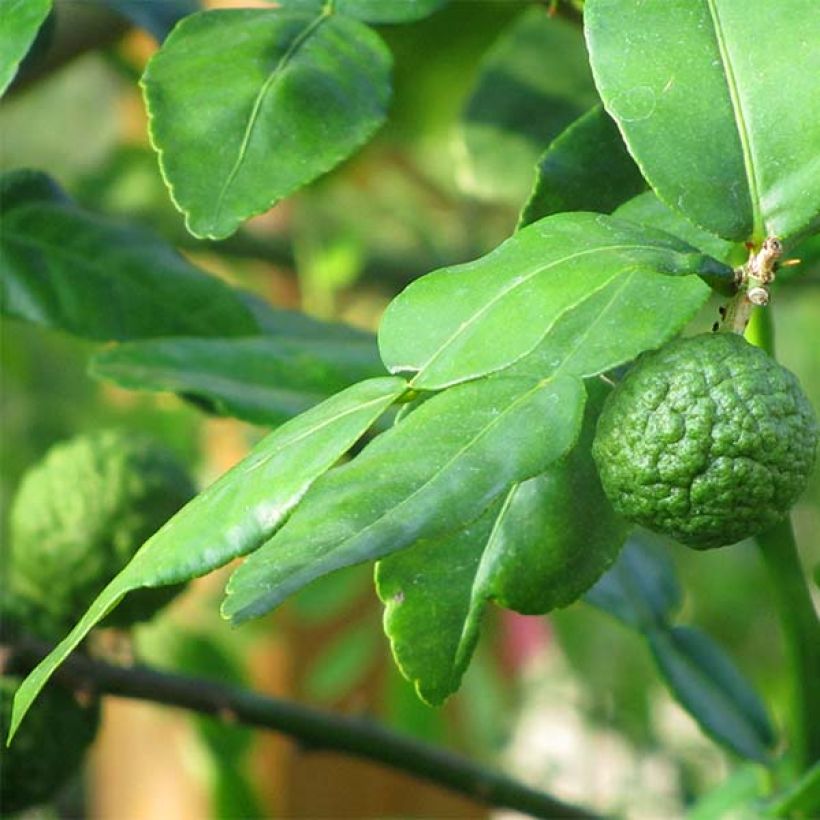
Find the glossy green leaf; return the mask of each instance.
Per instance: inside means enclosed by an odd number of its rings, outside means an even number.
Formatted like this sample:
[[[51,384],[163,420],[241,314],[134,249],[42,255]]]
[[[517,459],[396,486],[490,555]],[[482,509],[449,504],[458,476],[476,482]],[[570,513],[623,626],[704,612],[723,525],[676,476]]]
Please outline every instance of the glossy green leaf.
[[[540,344],[531,352],[507,369],[510,375],[543,375],[562,372],[584,377],[596,375],[631,360],[644,350],[656,348],[676,335],[696,314],[708,298],[711,289],[696,277],[671,277],[641,270],[627,270],[563,315],[550,329]]]
[[[591,211],[608,213],[646,188],[646,184],[634,161],[627,151],[617,127],[601,106],[597,105],[574,122],[553,141],[538,161],[534,187],[520,217],[519,226],[524,226],[552,214],[570,211]]]
[[[475,87],[467,104],[462,123],[463,161],[458,169],[460,181],[471,193],[496,200],[502,198],[518,205],[531,187],[535,164],[546,147],[564,128],[598,100],[594,87],[581,32],[578,27],[558,18],[550,18],[543,8],[534,7],[527,10],[505,29],[483,59]]]
[[[670,274],[700,273],[731,279],[732,270],[669,235],[594,213],[555,214],[525,227],[485,257],[469,263],[437,271],[414,282],[389,305],[380,327],[379,344],[383,361],[391,372],[414,372],[412,386],[424,389],[437,389],[507,367],[535,349],[543,341],[548,345],[550,331],[559,320],[619,278],[624,279],[633,273]],[[662,315],[632,316],[635,325],[664,322]],[[598,334],[597,345],[609,345],[612,334]],[[596,342],[596,338],[588,336],[586,342]]]
[[[172,248],[151,234],[89,213],[72,204],[48,177],[40,173],[23,171],[4,175],[0,184],[0,198],[3,204],[3,229],[0,233],[0,284],[2,288],[2,314],[92,339],[125,339],[168,335],[233,336],[258,333],[258,324],[235,291],[191,265]]]
[[[0,18],[2,22],[0,29],[0,97],[4,94],[14,78],[21,62],[25,57],[34,41],[41,26],[51,10],[53,0],[0,0]]]
[[[759,241],[771,233],[787,239],[820,220],[820,164],[817,160],[817,146],[820,142],[820,96],[816,92],[816,78],[820,73],[820,17],[815,0],[673,0],[637,3],[632,0],[589,0],[585,6],[585,26],[592,67],[604,105],[618,122],[633,155],[660,198],[704,228],[727,239]]]
[[[743,243],[734,243],[719,237],[697,226],[680,213],[667,206],[654,192],[648,191],[638,195],[621,205],[614,213],[616,217],[667,232],[709,255],[728,264],[735,265],[745,261],[748,254]]]
[[[743,757],[762,762],[768,762],[775,735],[764,708],[753,689],[729,658],[706,634],[689,627],[673,627],[667,630],[655,630],[648,633],[649,643],[656,660],[673,694],[711,737]]]
[[[506,496],[496,502],[476,521],[465,528],[438,538],[419,541],[408,549],[379,561],[376,568],[376,583],[379,596],[385,606],[384,625],[396,663],[405,678],[413,684],[419,697],[427,704],[439,705],[458,689],[478,640],[480,623],[486,603],[483,597],[473,600],[472,587],[480,567],[483,553],[491,541],[496,520],[506,504]]]
[[[667,623],[682,605],[682,594],[673,563],[667,553],[665,546],[648,533],[640,531],[629,538],[616,562],[585,596],[586,602],[608,613],[632,628],[644,631]]]
[[[373,135],[385,117],[390,91],[390,54],[377,34],[358,21],[324,11],[317,15],[262,9],[206,11],[183,19],[149,63],[142,80],[150,119],[150,134],[174,202],[185,215],[188,229],[198,237],[223,238],[233,233],[244,219],[267,210],[276,202],[335,166]]]
[[[569,455],[540,475],[515,486],[471,526],[442,538],[423,541],[378,563],[376,573],[377,590],[386,607],[384,623],[398,666],[426,702],[437,705],[457,689],[475,648],[483,612],[490,601],[525,614],[540,614],[571,603],[593,584],[615,558],[627,531],[612,510],[599,483],[590,450],[601,395],[597,386],[589,385],[596,395],[587,410],[582,436]]]
[[[91,360],[90,371],[93,376],[109,380],[129,389],[174,392],[203,399],[218,413],[265,425],[278,425],[357,381],[384,374],[374,339],[368,341],[257,336],[237,339],[207,339],[175,338],[126,343],[101,351]]]
[[[556,608],[569,605],[590,588],[616,559],[630,528],[613,510],[603,491],[591,453],[597,418],[608,390],[601,381],[587,383],[588,401],[581,436],[567,457],[551,467],[542,475],[518,485],[509,496],[506,508],[497,519],[491,546],[484,554],[478,584],[487,596],[500,605],[523,614],[542,614]]]
[[[36,696],[53,672],[96,624],[130,591],[147,586],[165,586],[200,576],[257,548],[279,528],[316,478],[333,465],[405,389],[404,381],[394,378],[381,378],[359,383],[285,424],[262,440],[245,459],[198,495],[144,544],[130,564],[107,586],[67,637],[36,667],[17,692],[11,726],[12,735]]]
[[[338,13],[374,24],[408,23],[425,18],[444,6],[449,0],[333,0],[333,10]],[[278,0],[277,4],[288,10],[298,10],[318,13],[329,4],[326,0]]]
[[[164,40],[179,20],[200,10],[201,6],[198,0],[163,0],[159,2],[146,2],[146,0],[104,0],[108,5],[123,16],[148,32],[160,43]]]
[[[433,538],[466,525],[514,483],[538,474],[570,449],[578,433],[583,396],[581,383],[569,377],[538,381],[497,377],[457,386],[426,401],[397,425],[376,438],[352,462],[328,473],[313,487],[285,527],[234,573],[229,582],[222,612],[236,623],[264,614],[300,588],[319,577],[340,568],[384,557],[424,538]]]

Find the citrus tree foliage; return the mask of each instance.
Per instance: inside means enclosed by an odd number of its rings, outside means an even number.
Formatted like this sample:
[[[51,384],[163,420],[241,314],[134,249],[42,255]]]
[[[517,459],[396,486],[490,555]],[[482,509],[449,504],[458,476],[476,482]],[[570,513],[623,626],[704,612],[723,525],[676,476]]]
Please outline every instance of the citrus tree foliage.
[[[672,690],[710,733],[741,755],[765,760],[774,738],[765,711],[735,668],[704,635],[670,623],[674,603],[652,579],[651,557],[615,563],[630,528],[615,514],[601,488],[589,447],[613,370],[680,334],[714,290],[729,292],[747,246],[775,233],[787,249],[816,227],[820,213],[820,99],[809,87],[820,74],[820,22],[812,0],[668,0],[586,0],[584,18],[588,66],[579,32],[532,12],[517,21],[489,56],[469,103],[462,136],[477,188],[494,164],[492,129],[505,131],[500,144],[538,161],[518,231],[483,258],[433,272],[412,283],[388,305],[377,337],[274,310],[204,275],[157,238],[80,210],[41,174],[8,177],[8,221],[2,236],[3,310],[10,316],[119,344],[95,354],[93,375],[134,389],[175,390],[217,411],[276,427],[244,460],[196,497],[153,536],[49,657],[33,672],[16,696],[14,727],[62,660],[125,595],[138,588],[180,583],[247,555],[228,583],[222,614],[236,624],[264,614],[310,582],[343,567],[376,561],[376,587],[386,608],[385,629],[398,665],[423,699],[436,705],[457,689],[479,637],[481,618],[491,604],[534,615],[570,604],[595,586],[588,599],[644,634]],[[374,25],[404,23],[434,13],[443,0],[284,0],[275,7],[205,11],[182,18],[151,60],[142,79],[152,141],[171,197],[195,236],[219,238],[343,161],[367,141],[386,119],[391,92],[391,55]],[[506,94],[504,82],[523,84],[532,98],[549,97],[557,116],[537,132],[521,129],[521,111],[487,122]],[[546,42],[561,51],[565,76],[535,81],[527,68]],[[164,287],[174,292],[174,312],[159,310]],[[17,10],[15,19],[31,36],[37,21]],[[20,56],[5,50],[3,70],[11,72]],[[94,308],[105,280],[107,312]]]

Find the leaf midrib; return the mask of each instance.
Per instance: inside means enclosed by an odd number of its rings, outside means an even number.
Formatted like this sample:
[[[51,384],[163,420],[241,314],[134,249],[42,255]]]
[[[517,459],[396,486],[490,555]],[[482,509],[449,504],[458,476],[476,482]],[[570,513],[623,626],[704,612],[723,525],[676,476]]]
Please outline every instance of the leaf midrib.
[[[404,507],[442,475],[468,451],[472,448],[511,412],[516,407],[553,381],[551,377],[535,383],[530,389],[519,395],[501,412],[495,416],[483,427],[457,450],[449,459],[430,476],[397,504],[380,515],[363,528],[336,544],[334,552],[340,549],[355,539],[360,539],[376,526],[386,520]],[[259,610],[252,603],[235,612],[228,611],[234,623],[239,619],[244,620],[253,616]],[[229,580],[227,591],[230,597],[232,584]],[[275,602],[278,598],[273,591],[270,595]],[[272,607],[266,605],[262,611],[267,611]],[[268,596],[262,595],[263,601]],[[368,556],[374,558],[385,556]]]
[[[630,284],[632,280],[638,272],[637,268],[626,274],[621,274],[622,280],[615,291],[611,296],[604,307],[592,321],[584,329],[583,333],[579,334],[571,350],[566,353],[563,359],[553,372],[555,376],[559,375],[566,366],[568,361],[572,359],[592,333],[597,325],[601,322],[626,287]],[[594,374],[584,373],[572,374],[580,377],[586,377]],[[609,281],[614,281],[615,277]],[[600,293],[599,289],[596,293]]]
[[[759,241],[763,239],[765,230],[761,210],[761,188],[757,175],[752,148],[751,133],[747,125],[736,76],[735,75],[717,6],[716,0],[705,0],[707,8],[711,17],[717,46],[723,68],[742,153],[752,210],[752,235],[750,239]]]
[[[212,222],[212,228],[216,227],[219,222],[225,198],[231,186],[237,177],[248,151],[249,145],[264,102],[265,98],[304,44],[331,15],[332,7],[326,5],[318,16],[309,22],[294,39],[265,81],[257,94],[247,122],[237,157],[219,193]]]
[[[508,512],[513,498],[523,482],[517,482],[511,486],[497,516],[482,552],[476,571],[470,593],[470,602],[459,639],[453,665],[457,668],[463,661],[466,648],[465,642],[469,635],[469,630],[473,619],[480,616],[480,610],[493,596],[492,590],[487,586],[487,582],[492,580],[492,574],[481,574],[487,556],[492,547],[504,518]],[[600,314],[588,326],[575,345],[564,357],[562,362],[554,369],[551,378],[554,379],[560,376],[567,362],[572,358],[600,320],[613,304],[618,296],[638,272],[634,271],[627,274]],[[580,377],[586,374],[568,374]]]
[[[283,443],[280,447],[260,458],[259,462],[247,466],[243,472],[249,473],[260,468],[273,458],[307,437],[311,436],[326,427],[348,416],[386,401],[392,396],[394,401],[400,392],[397,385],[395,391],[356,405],[318,423]]]
[[[657,245],[619,244],[608,246],[602,246],[577,252],[557,259],[519,278],[515,278],[507,287],[500,291],[467,320],[460,325],[440,346],[421,367],[409,383],[411,387],[415,386],[419,379],[423,378],[431,365],[446,352],[453,342],[507,295],[554,267],[574,260],[583,256],[622,250],[636,250],[657,251],[664,250]],[[567,311],[582,303],[589,295],[588,293],[581,296],[577,302],[567,306],[565,310],[555,318],[555,322]],[[615,270],[610,277],[602,277],[602,288],[623,271]],[[537,346],[549,330],[547,326],[542,336],[528,352],[523,354],[521,358]],[[668,249],[670,253],[676,254],[680,252]]]
[[[147,303],[157,307],[161,316],[179,318],[179,311],[172,310],[173,305],[158,297],[161,295],[152,287],[139,287],[144,282],[127,267],[120,267],[120,271],[125,272],[125,276],[114,276],[109,273],[110,266],[96,258],[90,258],[64,245],[59,245],[41,240],[36,240],[20,234],[9,231],[9,226],[5,225],[1,239],[6,242],[60,257],[70,263],[79,263],[78,267],[83,267],[92,272],[95,277],[105,283],[113,285],[127,281],[138,286],[140,293]],[[199,328],[201,324],[200,319],[206,318],[212,315],[213,303],[204,300],[201,306],[204,310],[186,310],[185,315],[196,322],[195,326],[185,323],[188,328]],[[213,325],[211,320],[208,325]]]

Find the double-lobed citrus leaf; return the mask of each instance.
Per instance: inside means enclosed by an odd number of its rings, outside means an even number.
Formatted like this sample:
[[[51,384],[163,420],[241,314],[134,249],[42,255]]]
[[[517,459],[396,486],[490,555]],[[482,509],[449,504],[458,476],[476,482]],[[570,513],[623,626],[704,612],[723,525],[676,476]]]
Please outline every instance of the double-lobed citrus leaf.
[[[770,234],[788,239],[820,222],[820,163],[816,154],[820,138],[820,96],[816,92],[816,78],[820,73],[820,21],[815,0],[671,0],[637,3],[632,0],[589,0],[585,5],[585,27],[592,69],[604,105],[618,123],[633,156],[660,197],[702,227],[729,240],[758,242]]]
[[[482,617],[490,601],[525,614],[541,614],[572,602],[591,586],[615,559],[626,534],[626,528],[611,509],[598,480],[590,450],[603,385],[590,385],[591,393],[581,437],[569,454],[537,477],[515,484],[470,526],[437,539],[426,539],[377,563],[376,580],[378,593],[385,605],[385,627],[397,664],[425,701],[436,706],[458,689],[478,639]],[[553,433],[547,424],[543,434]]]
[[[538,475],[570,449],[578,434],[584,397],[580,380],[567,376],[537,380],[498,376],[454,387],[425,401],[399,423],[370,443],[353,461],[327,474],[313,486],[284,528],[253,555],[231,576],[222,612],[236,623],[256,617],[277,606],[289,595],[320,576],[343,567],[381,558],[425,538],[434,538],[467,525],[516,482]]]
[[[196,236],[221,239],[233,233],[243,220],[267,210],[277,201],[334,167],[364,143],[384,121],[390,94],[391,57],[380,36],[361,22],[332,12],[327,4],[317,13],[271,9],[235,9],[201,12],[181,21],[149,63],[142,80],[149,115],[151,139],[160,156],[160,165],[175,204],[185,215],[188,229]]]
[[[721,647],[703,632],[693,627],[673,625],[673,620],[682,604],[682,591],[665,543],[645,532],[637,531],[630,538],[614,565],[585,596],[586,602],[606,612],[637,632],[646,640],[663,681],[673,695],[713,740],[745,758],[765,763],[770,761],[770,752],[776,737],[764,705],[752,686]]]
[[[439,389],[509,367],[540,346],[549,351],[552,332],[567,331],[561,320],[574,322],[577,332],[566,344],[597,344],[601,349],[624,338],[626,329],[663,325],[669,315],[663,305],[659,313],[648,312],[657,305],[653,281],[665,291],[664,298],[687,303],[693,298],[698,305],[684,304],[689,319],[709,291],[691,273],[732,281],[732,269],[666,233],[599,214],[579,212],[552,215],[522,229],[489,254],[473,262],[433,272],[410,285],[388,306],[378,334],[382,359],[391,372],[412,374],[412,386],[421,389]],[[627,328],[596,317],[599,309],[618,302],[619,287],[628,290],[632,305],[619,310]],[[574,319],[593,298],[601,301],[581,322]],[[641,290],[647,293],[650,304],[642,303]],[[616,363],[607,353],[608,367]]]

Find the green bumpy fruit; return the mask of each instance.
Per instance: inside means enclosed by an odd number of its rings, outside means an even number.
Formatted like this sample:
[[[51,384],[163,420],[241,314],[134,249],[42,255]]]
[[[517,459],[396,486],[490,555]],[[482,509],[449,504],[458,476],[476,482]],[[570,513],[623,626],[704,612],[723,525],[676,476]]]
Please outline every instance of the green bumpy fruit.
[[[787,513],[805,487],[814,463],[818,434],[817,418],[796,377],[764,352],[734,333],[714,333],[679,339],[658,350],[643,354],[608,398],[600,416],[592,451],[606,492],[615,509],[627,519],[700,550],[734,543],[773,525]]]
[[[106,584],[126,566],[140,546],[196,493],[187,472],[165,448],[142,436],[118,431],[104,431],[78,437],[51,449],[42,461],[26,473],[13,503],[10,516],[10,539],[9,582],[12,592],[49,613],[51,620],[69,626],[75,623]],[[106,620],[106,625],[124,627],[149,618],[179,592],[180,586],[139,590],[127,596]]]
[[[0,803],[3,817],[52,800],[61,788],[80,767],[85,753],[95,737],[99,722],[99,702],[86,706],[80,705],[70,691],[51,685],[44,689],[17,733],[10,747],[4,747],[10,721],[13,695],[20,683],[19,679],[4,675],[0,680]]]

